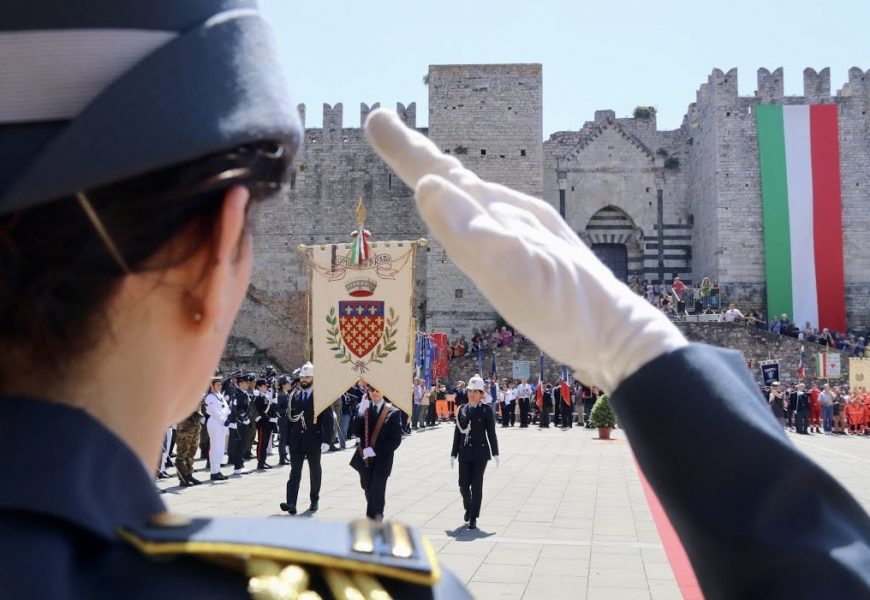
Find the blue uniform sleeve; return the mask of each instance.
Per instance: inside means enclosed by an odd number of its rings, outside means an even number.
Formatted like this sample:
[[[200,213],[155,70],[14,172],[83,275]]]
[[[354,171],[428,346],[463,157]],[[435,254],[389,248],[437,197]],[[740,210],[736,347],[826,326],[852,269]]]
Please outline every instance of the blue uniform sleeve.
[[[639,463],[684,544],[706,598],[870,598],[870,518],[843,487],[791,443],[761,397],[739,352],[693,344],[653,360],[621,384],[611,400]]]

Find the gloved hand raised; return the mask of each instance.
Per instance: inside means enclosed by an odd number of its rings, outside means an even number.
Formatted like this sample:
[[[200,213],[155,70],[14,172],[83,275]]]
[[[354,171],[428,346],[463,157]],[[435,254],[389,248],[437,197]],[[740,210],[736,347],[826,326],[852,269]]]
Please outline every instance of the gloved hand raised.
[[[628,376],[656,357],[688,344],[680,332],[661,312],[616,279],[549,204],[500,185],[485,182],[464,167],[456,158],[444,155],[427,137],[405,126],[393,112],[381,109],[371,112],[365,124],[367,138],[377,152],[407,185],[415,190],[419,212],[452,261],[468,276],[499,312],[550,356],[574,368],[580,380],[613,391]],[[515,294],[517,281],[536,292],[532,294]]]
[[[364,396],[360,402],[357,409],[359,415],[363,415],[368,408],[371,404],[370,400]]]

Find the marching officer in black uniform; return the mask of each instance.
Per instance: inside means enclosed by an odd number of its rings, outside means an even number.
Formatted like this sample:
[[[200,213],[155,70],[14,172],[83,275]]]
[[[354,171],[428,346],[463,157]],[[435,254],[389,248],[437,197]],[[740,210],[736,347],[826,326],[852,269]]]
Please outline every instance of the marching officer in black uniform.
[[[359,441],[349,464],[359,473],[361,486],[365,493],[366,503],[366,517],[378,521],[384,520],[386,484],[391,473],[394,459],[394,453],[401,443],[403,434],[400,411],[385,399],[383,393],[367,382],[367,394],[360,402],[352,428]]]
[[[482,403],[485,383],[477,373],[469,380],[467,388],[469,402],[458,411],[450,460],[452,469],[457,458],[459,462],[459,485],[465,511],[464,520],[470,529],[476,529],[482,500],[483,479],[487,463],[492,458],[498,467],[500,461],[498,445],[495,429],[495,421],[491,410]]]
[[[322,418],[315,422],[313,389],[312,391],[314,370],[312,363],[306,362],[299,371],[299,387],[292,392],[289,398],[289,408],[287,414],[289,422],[289,449],[291,470],[286,487],[286,501],[279,504],[281,509],[292,515],[298,514],[296,506],[303,464],[307,459],[310,478],[310,501],[309,512],[316,512],[319,508],[319,498],[322,474],[321,463],[321,454],[328,451],[329,447],[325,440],[331,439],[333,426],[331,420]]]

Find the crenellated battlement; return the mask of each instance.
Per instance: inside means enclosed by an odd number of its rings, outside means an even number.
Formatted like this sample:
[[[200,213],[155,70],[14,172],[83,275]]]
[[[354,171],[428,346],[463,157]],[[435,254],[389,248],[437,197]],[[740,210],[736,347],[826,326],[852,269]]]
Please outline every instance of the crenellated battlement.
[[[813,68],[807,67],[803,73],[803,93],[806,98],[812,102],[820,102],[830,100],[831,85],[830,82],[830,70],[827,66],[817,73]]]
[[[851,67],[848,72],[848,82],[838,91],[837,95],[843,97],[865,97],[870,96],[870,70],[864,71],[857,67]]]
[[[321,128],[309,128],[312,129],[321,129],[325,132],[333,132],[343,130],[343,104],[339,103],[332,105],[324,103],[322,107],[322,124]],[[410,127],[416,128],[416,103],[412,102],[406,106],[402,103],[396,103],[396,112],[402,121]],[[365,103],[360,103],[360,125],[364,124],[368,114],[381,106],[378,101],[370,106]],[[307,109],[305,104],[298,104],[297,109],[304,128],[306,125],[306,115]]]
[[[780,100],[784,97],[784,87],[783,68],[779,67],[772,72],[765,68],[759,68],[757,72],[757,87],[755,95],[762,103],[768,103]]]

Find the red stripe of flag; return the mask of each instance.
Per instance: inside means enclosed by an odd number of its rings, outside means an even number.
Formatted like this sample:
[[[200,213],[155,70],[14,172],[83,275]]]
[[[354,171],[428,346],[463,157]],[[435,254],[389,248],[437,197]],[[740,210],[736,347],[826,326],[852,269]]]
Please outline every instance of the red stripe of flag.
[[[814,246],[819,319],[819,327],[840,331],[846,331],[843,243],[842,226],[839,137],[837,105],[833,104],[810,106],[811,153],[813,180],[813,198]]]

